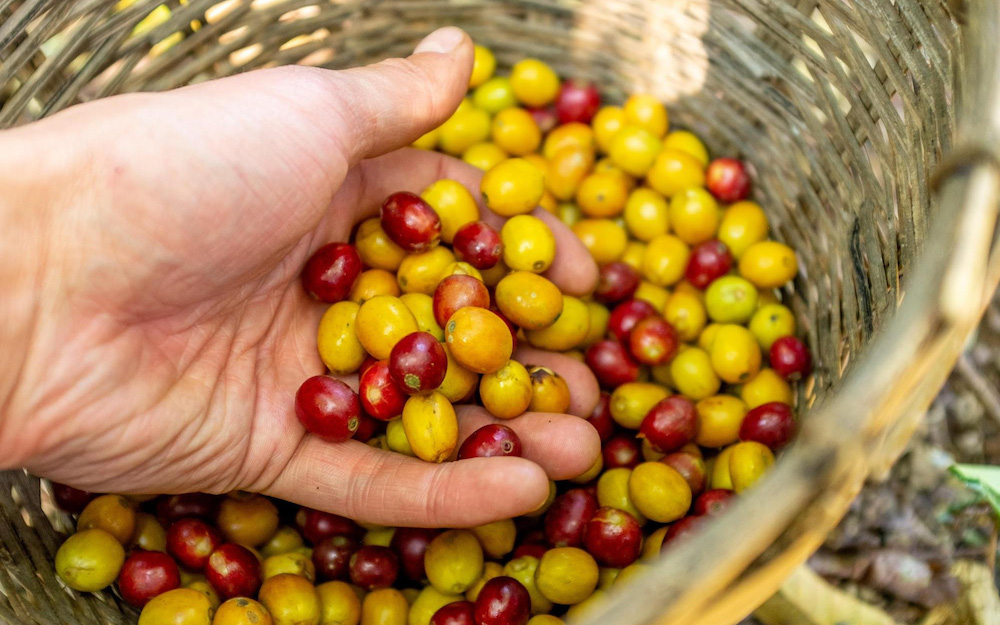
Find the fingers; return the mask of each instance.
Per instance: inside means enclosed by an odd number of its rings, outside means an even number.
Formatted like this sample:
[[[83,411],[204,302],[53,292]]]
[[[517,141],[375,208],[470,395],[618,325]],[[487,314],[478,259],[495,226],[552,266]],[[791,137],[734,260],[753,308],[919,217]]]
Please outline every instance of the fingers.
[[[549,494],[548,478],[540,466],[523,458],[479,458],[433,465],[404,455],[377,450],[355,440],[333,445],[311,436],[306,436],[286,467],[264,494],[367,522],[389,525],[440,527],[469,527],[530,512],[542,504]]]
[[[592,256],[575,234],[558,219],[558,217],[541,208],[536,208],[532,214],[546,222],[552,231],[556,241],[556,248],[564,257],[554,262],[544,275],[558,285],[565,294],[579,297],[591,293],[596,286],[598,278],[598,268]]]
[[[436,152],[406,148],[364,161],[352,170],[345,182],[341,192],[342,199],[353,212],[355,221],[377,214],[379,207],[386,197],[400,191],[418,193],[437,180],[448,178],[461,182],[479,202],[481,219],[499,230],[505,220],[486,208],[481,201],[480,184],[483,171],[458,159]],[[566,294],[578,296],[592,292],[597,282],[598,270],[590,254],[577,237],[554,215],[541,208],[536,208],[532,214],[546,222],[555,237],[558,252],[553,264],[545,274]]]
[[[579,417],[589,417],[599,399],[600,390],[595,377],[586,365],[566,355],[541,350],[528,346],[519,346],[514,355],[514,359],[526,365],[536,365],[550,368],[565,379],[570,390],[570,406],[568,412]]]
[[[500,423],[509,427],[516,432],[522,444],[524,457],[536,463],[543,468],[549,477],[554,480],[569,479],[575,477],[590,468],[601,448],[600,440],[595,429],[586,421],[576,416],[557,414],[530,412],[509,420],[496,419],[481,407],[470,405],[460,405],[455,407],[459,417],[459,440],[463,441],[476,430],[488,424]]]

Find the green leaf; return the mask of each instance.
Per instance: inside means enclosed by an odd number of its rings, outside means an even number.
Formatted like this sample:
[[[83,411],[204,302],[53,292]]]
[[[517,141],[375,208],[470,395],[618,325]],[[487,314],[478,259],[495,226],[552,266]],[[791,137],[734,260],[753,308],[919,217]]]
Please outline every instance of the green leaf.
[[[1000,516],[1000,467],[996,466],[964,464],[957,464],[950,467],[949,471],[971,490],[978,494],[993,507],[994,511]]]

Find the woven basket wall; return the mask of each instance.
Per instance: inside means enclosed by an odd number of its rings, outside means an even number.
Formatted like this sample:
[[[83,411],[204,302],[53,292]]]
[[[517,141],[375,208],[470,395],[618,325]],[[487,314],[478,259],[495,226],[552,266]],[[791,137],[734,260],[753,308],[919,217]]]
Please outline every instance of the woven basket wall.
[[[169,0],[0,0],[0,127],[23,123],[90,99],[136,90],[160,90],[261,67],[294,62],[340,68],[407,53],[424,34],[441,25],[456,24],[496,52],[502,66],[528,55],[549,61],[562,75],[592,78],[612,100],[634,91],[651,92],[668,101],[674,125],[696,130],[716,153],[739,154],[756,165],[756,198],[770,214],[774,236],[796,247],[803,271],[788,293],[819,368],[799,399],[809,410],[800,438],[764,482],[724,517],[612,599],[592,623],[722,624],[736,621],[762,602],[821,541],[869,474],[888,468],[953,363],[1000,275],[992,250],[999,184],[996,152],[1000,143],[1000,4],[993,0],[419,0]],[[39,481],[21,472],[6,472],[0,492],[0,622],[22,624],[133,623],[137,614],[110,594],[79,596],[58,584],[51,564],[68,519],[42,508]]]

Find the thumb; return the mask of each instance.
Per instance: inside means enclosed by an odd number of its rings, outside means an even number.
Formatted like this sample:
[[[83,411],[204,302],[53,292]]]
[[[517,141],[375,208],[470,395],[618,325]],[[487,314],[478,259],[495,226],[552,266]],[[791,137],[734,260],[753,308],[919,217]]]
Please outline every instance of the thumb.
[[[337,72],[322,72],[330,91],[327,107],[334,109],[340,127],[329,128],[341,141],[344,155],[350,164],[404,147],[446,120],[454,111],[467,91],[473,62],[473,45],[468,35],[456,27],[446,27],[434,31],[419,43],[410,57],[403,59],[391,58],[369,66]]]

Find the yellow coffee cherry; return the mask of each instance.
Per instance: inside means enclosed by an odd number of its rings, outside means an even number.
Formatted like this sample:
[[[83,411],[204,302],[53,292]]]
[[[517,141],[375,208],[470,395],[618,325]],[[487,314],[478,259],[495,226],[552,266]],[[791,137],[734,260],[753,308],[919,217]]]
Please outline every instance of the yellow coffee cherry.
[[[496,67],[496,60],[494,55],[490,49],[480,45],[475,45],[474,50],[474,59],[472,72],[470,76],[469,89],[475,88],[487,81],[492,77]]]
[[[446,243],[451,243],[457,231],[463,226],[479,219],[479,208],[476,200],[466,187],[457,181],[449,179],[441,179],[428,186],[421,194],[421,198],[425,200],[438,215],[441,223],[441,240]]]
[[[317,345],[320,356],[327,368],[335,375],[345,375],[357,371],[367,354],[356,333],[356,319],[360,306],[352,301],[341,301],[329,307],[321,319],[317,333]]]
[[[455,403],[463,401],[472,395],[479,381],[479,376],[474,372],[464,367],[456,360],[447,344],[443,345],[447,356],[448,362],[445,378],[437,389],[448,401]]]
[[[510,553],[514,548],[517,531],[513,519],[504,519],[471,528],[472,533],[477,537],[486,556],[498,559]]]
[[[348,299],[360,305],[369,299],[378,295],[386,295],[397,296],[401,293],[395,275],[388,271],[381,269],[370,269],[365,271],[358,277],[349,294]]]
[[[716,395],[699,401],[696,406],[699,418],[699,430],[694,442],[703,447],[722,447],[735,442],[739,439],[739,429],[748,410],[747,406],[741,399],[727,395]]]
[[[418,327],[414,316],[398,297],[387,295],[379,295],[368,300],[357,310],[355,328],[358,338],[367,352],[377,359],[386,359],[397,342],[410,333],[418,331]]]
[[[700,400],[714,395],[721,386],[721,382],[713,368],[709,354],[705,350],[693,347],[682,351],[676,355],[670,365],[670,377],[674,387],[682,394],[694,400]]]
[[[794,251],[789,246],[773,241],[761,241],[748,247],[739,260],[739,273],[760,289],[771,289],[781,287],[793,279],[798,271],[797,261]]]
[[[643,258],[641,274],[647,281],[659,286],[667,286],[675,284],[683,277],[690,257],[690,247],[676,236],[665,234],[656,237],[648,242]]]
[[[540,560],[535,578],[538,589],[545,598],[554,603],[568,605],[579,603],[591,595],[596,587],[599,577],[599,567],[590,554],[580,549],[572,547],[560,547],[548,550]]]
[[[549,171],[545,178],[547,189],[557,200],[566,201],[574,198],[582,182],[592,170],[594,162],[594,153],[592,149],[576,146],[568,146],[560,149],[549,159]]]
[[[60,579],[73,589],[82,592],[96,592],[105,588],[114,582],[125,559],[124,549],[116,537],[102,529],[93,528],[80,531],[70,536],[59,548],[55,557],[55,568]]]
[[[573,122],[558,126],[550,131],[543,142],[542,155],[547,159],[552,159],[560,151],[568,147],[572,147],[588,151],[592,153],[596,150],[595,134],[592,128],[584,123]]]
[[[617,176],[623,181],[630,192],[636,187],[637,183],[636,179],[622,170],[611,161],[610,157],[605,157],[595,162],[592,173],[599,174],[611,174]]]
[[[524,109],[515,107],[504,110],[496,114],[492,122],[491,133],[492,141],[499,147],[512,155],[520,156],[534,152],[541,146],[542,134],[533,117]]]
[[[704,305],[698,296],[677,288],[667,301],[663,311],[664,316],[678,332],[678,336],[684,341],[689,342],[695,341],[701,333],[707,321],[707,315]]]
[[[411,144],[412,147],[425,150],[433,150],[437,147],[440,133],[439,128],[435,128],[423,135]]]
[[[668,133],[663,142],[664,147],[680,151],[686,153],[696,159],[703,167],[707,167],[709,163],[709,155],[707,150],[702,141],[694,134],[687,131],[679,130]]]
[[[743,384],[740,393],[742,400],[747,404],[748,408],[752,409],[767,403],[778,402],[792,405],[794,398],[791,386],[772,369],[764,367],[754,378]]]
[[[711,489],[720,489],[733,490],[733,487],[730,472],[730,466],[729,462],[733,445],[723,449],[707,467],[708,471],[708,487]]]
[[[521,583],[528,592],[531,600],[531,614],[541,615],[553,610],[553,605],[539,590],[536,580],[536,575],[540,559],[530,556],[522,556],[511,560],[504,565],[501,574],[511,577]]]
[[[504,76],[494,76],[473,90],[471,103],[477,108],[481,109],[489,114],[495,114],[503,110],[516,106],[517,102],[511,84],[510,79]]]
[[[742,201],[733,204],[725,210],[718,231],[717,238],[728,247],[734,258],[740,259],[747,248],[756,243],[764,240],[767,236],[769,228],[767,217],[759,205],[749,201]]]
[[[703,189],[698,188],[684,189],[673,196],[670,203],[669,216],[670,223],[675,235],[689,245],[695,245],[712,239],[715,235],[719,222],[719,211],[717,202],[712,195]]]
[[[556,245],[553,233],[545,222],[531,215],[516,215],[508,220],[501,229],[501,240],[503,244],[503,258],[506,265],[514,270],[542,273],[550,267],[555,257]]]
[[[619,467],[606,470],[597,481],[597,494],[598,502],[601,507],[613,507],[630,513],[641,525],[645,525],[647,519],[635,506],[629,494],[628,483],[632,473],[632,469],[625,467]]]
[[[595,115],[591,123],[594,133],[595,140],[600,150],[605,153],[609,152],[614,137],[626,123],[626,117],[624,111],[621,107],[613,106],[603,106]]]
[[[400,296],[400,299],[413,315],[417,323],[419,331],[428,333],[432,335],[439,341],[444,341],[444,330],[438,325],[433,313],[433,297],[422,293],[407,293]]]
[[[610,315],[610,312],[607,307],[597,302],[591,301],[585,302],[589,317],[588,330],[587,334],[579,346],[581,348],[590,346],[603,338],[606,333]]]
[[[524,159],[513,158],[500,163],[485,173],[481,183],[481,191],[487,206],[496,213],[505,217],[531,212],[539,203],[544,192],[544,175],[539,169]]]
[[[710,320],[721,323],[745,323],[750,320],[756,309],[758,295],[755,286],[745,279],[737,276],[724,276],[712,281],[705,293],[705,304]]]
[[[374,217],[364,221],[360,224],[356,233],[354,243],[363,263],[369,267],[391,271],[396,271],[406,255],[406,251],[391,240],[382,228],[378,217]]]
[[[675,469],[660,462],[644,462],[636,466],[629,479],[629,491],[631,499],[644,516],[655,522],[668,523],[683,517],[689,511],[692,501],[692,492],[686,480]]]
[[[593,173],[585,177],[579,184],[576,194],[576,202],[583,213],[590,217],[613,217],[621,214],[626,204],[629,192],[626,184],[621,178],[612,174],[602,173]]]
[[[718,331],[722,326],[722,324],[713,323],[706,326],[699,335],[697,343],[699,347],[709,353],[710,351]]]
[[[563,300],[562,312],[553,324],[546,328],[538,330],[529,330],[525,332],[526,338],[530,344],[541,349],[552,351],[566,351],[581,345],[587,337],[590,329],[590,312],[586,304],[581,300],[575,297],[564,295]]]
[[[662,145],[658,137],[645,128],[637,125],[630,124],[623,127],[614,137],[611,143],[609,155],[613,163],[626,172],[634,176],[641,177],[648,172],[661,149]]]
[[[759,345],[752,333],[743,326],[732,324],[724,324],[717,332],[710,352],[713,368],[719,377],[726,382],[732,384],[740,384],[751,380],[760,370],[762,357]]]
[[[749,324],[749,329],[753,333],[762,349],[769,350],[772,344],[779,338],[795,334],[796,326],[794,314],[786,307],[780,304],[767,304],[758,308],[754,313]]]
[[[402,425],[411,449],[418,458],[427,462],[442,462],[448,458],[458,445],[458,427],[457,416],[451,403],[440,393],[436,391],[428,395],[410,397],[404,405],[402,416]]]
[[[402,418],[397,418],[388,422],[386,426],[386,443],[391,451],[408,456],[417,457],[411,446],[406,436]]]
[[[666,306],[671,296],[670,292],[666,289],[645,280],[642,280],[633,295],[633,299],[640,299],[648,302],[661,314],[665,313]]]
[[[572,226],[572,230],[591,254],[596,262],[601,265],[617,260],[624,254],[628,241],[627,235],[624,229],[611,220],[607,219],[583,219]]]
[[[657,138],[661,138],[665,135],[669,125],[668,113],[664,105],[653,96],[645,94],[636,94],[629,97],[626,101],[623,108],[625,118],[628,123],[640,126],[647,130]]]
[[[686,189],[703,187],[705,182],[704,168],[695,158],[684,152],[664,147],[658,155],[647,174],[647,181],[652,188],[663,195],[670,197]]]
[[[641,187],[632,191],[627,200],[624,210],[624,217],[627,228],[632,237],[647,242],[668,232],[670,223],[668,202],[662,195],[650,188]]]
[[[611,415],[615,422],[623,427],[634,430],[638,429],[649,410],[659,402],[669,396],[669,392],[661,385],[645,382],[630,382],[621,385],[615,389],[611,396],[609,406]]]
[[[455,256],[451,250],[443,246],[438,246],[425,252],[406,255],[397,270],[397,281],[403,293],[417,292],[432,296],[445,268],[455,261]]]
[[[489,138],[491,120],[489,114],[480,108],[468,107],[455,113],[440,126],[438,141],[440,148],[446,153],[457,156],[461,154],[471,146],[485,141]]]
[[[445,593],[440,591],[432,585],[428,585],[418,592],[413,589],[416,593],[415,597],[409,598],[410,604],[408,618],[404,621],[409,625],[430,625],[430,621],[434,614],[443,606],[464,599],[461,593]],[[362,625],[368,625],[369,621],[362,619]],[[382,621],[372,621],[378,625],[383,625]]]
[[[449,530],[439,535],[430,542],[425,553],[425,571],[432,586],[440,593],[452,594],[465,593],[482,575],[484,563],[483,551],[475,534],[467,530]]]
[[[774,455],[768,447],[755,441],[748,441],[738,443],[732,446],[729,457],[729,471],[733,489],[738,493],[742,493],[756,483],[774,463]]]
[[[542,107],[552,102],[558,93],[560,86],[560,82],[556,73],[545,63],[537,59],[528,58],[518,62],[511,68],[510,84],[517,99],[528,106],[535,107]]]
[[[324,625],[330,624],[353,625],[358,625],[361,618],[361,599],[347,583],[339,581],[331,581],[317,585],[316,590],[320,600],[321,608],[321,614],[320,623]]]
[[[439,281],[449,276],[458,275],[472,276],[478,280],[483,281],[483,277],[481,272],[470,264],[463,261],[454,261],[444,267],[439,277]]]
[[[520,415],[526,411],[532,398],[532,385],[529,373],[524,366],[511,359],[508,363],[495,372],[482,375],[480,383],[480,398],[485,409],[495,417],[502,419],[511,419]]]
[[[627,264],[637,271],[641,271],[642,264],[642,260],[645,254],[646,244],[640,241],[628,241],[625,250],[619,260]]]
[[[551,326],[562,312],[563,296],[558,287],[542,276],[530,272],[512,271],[497,284],[494,299],[501,312],[516,325],[526,330],[539,330]]]
[[[493,142],[483,142],[470,147],[462,154],[462,160],[467,163],[476,167],[481,170],[485,171],[489,169],[508,158],[508,154]]]

